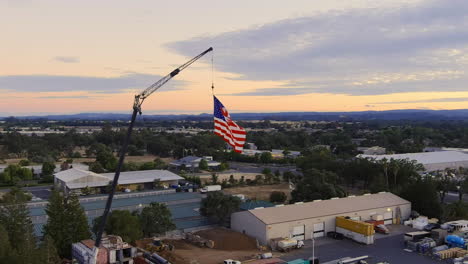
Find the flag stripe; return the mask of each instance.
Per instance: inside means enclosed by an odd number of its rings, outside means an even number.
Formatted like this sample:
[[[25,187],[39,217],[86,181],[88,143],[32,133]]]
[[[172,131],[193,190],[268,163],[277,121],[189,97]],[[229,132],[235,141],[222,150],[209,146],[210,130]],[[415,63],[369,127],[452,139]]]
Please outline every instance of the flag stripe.
[[[222,138],[226,142],[233,147],[234,151],[241,153],[243,149],[243,145],[245,144],[246,137],[246,133],[245,129],[238,125],[231,119],[229,114],[227,110],[218,99],[214,95],[214,133]]]

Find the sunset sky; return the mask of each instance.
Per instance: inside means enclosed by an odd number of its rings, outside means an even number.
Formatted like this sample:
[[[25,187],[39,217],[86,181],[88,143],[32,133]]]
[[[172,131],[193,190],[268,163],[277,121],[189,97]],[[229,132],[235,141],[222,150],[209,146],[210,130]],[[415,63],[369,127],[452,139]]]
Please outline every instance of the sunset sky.
[[[0,115],[61,114],[89,112],[130,113],[134,95],[191,58],[212,45],[214,52],[205,56],[183,72],[144,103],[142,112],[149,114],[212,112],[211,83],[212,79],[211,60],[213,54],[215,93],[231,112],[342,111],[406,109],[460,109],[468,107],[468,0],[379,0],[299,0],[173,1],[141,0],[76,1],[54,0],[0,0]]]

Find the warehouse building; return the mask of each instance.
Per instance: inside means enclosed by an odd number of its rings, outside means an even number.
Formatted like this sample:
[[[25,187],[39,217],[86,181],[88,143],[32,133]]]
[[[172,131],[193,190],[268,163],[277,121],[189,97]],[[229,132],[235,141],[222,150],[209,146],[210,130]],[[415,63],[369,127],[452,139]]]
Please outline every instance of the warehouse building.
[[[427,172],[431,172],[429,171],[445,170],[446,168],[457,169],[460,167],[468,167],[468,154],[462,152],[456,151],[437,151],[435,152],[407,153],[403,154],[377,155],[358,155],[358,157],[379,160],[385,159],[390,160],[392,159],[397,160],[414,160],[418,163],[422,164]]]
[[[89,188],[92,193],[105,193],[107,187],[114,178],[114,173],[109,173],[99,174],[89,171],[74,168],[63,171],[54,174],[54,182],[57,187],[65,193],[74,192],[80,194],[84,188]],[[155,182],[156,180],[161,187],[165,187],[167,188],[172,185],[177,185],[179,180],[183,180],[183,178],[167,170],[147,170],[143,171],[135,171],[121,172],[118,183],[119,189],[117,190],[121,191],[126,189],[132,191],[141,190],[155,189]]]
[[[386,192],[382,192],[377,194],[367,194],[360,196],[351,196],[344,198],[333,198],[329,200],[319,200],[311,202],[277,206],[268,208],[261,208],[252,210],[237,212],[231,215],[231,228],[235,230],[256,238],[262,245],[267,245],[271,239],[288,237],[302,240],[321,237],[330,231],[335,231],[335,220],[337,216],[349,216],[351,219],[364,221],[369,220],[375,215],[382,215],[386,224],[391,224],[409,218],[411,211],[411,203],[391,193]]]

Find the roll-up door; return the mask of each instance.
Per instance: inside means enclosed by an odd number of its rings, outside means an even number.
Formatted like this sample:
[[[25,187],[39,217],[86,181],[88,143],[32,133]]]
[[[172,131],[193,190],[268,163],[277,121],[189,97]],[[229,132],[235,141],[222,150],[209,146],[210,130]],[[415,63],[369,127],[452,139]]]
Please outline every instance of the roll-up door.
[[[299,226],[295,226],[293,229],[292,234],[292,238],[299,240],[304,240],[305,238],[305,226],[303,225]]]
[[[313,229],[313,236],[314,238],[323,237],[325,233],[324,228],[324,222],[320,223],[318,223],[314,224]]]
[[[393,212],[391,211],[389,212],[385,212],[384,215],[384,224],[386,225],[393,224]]]

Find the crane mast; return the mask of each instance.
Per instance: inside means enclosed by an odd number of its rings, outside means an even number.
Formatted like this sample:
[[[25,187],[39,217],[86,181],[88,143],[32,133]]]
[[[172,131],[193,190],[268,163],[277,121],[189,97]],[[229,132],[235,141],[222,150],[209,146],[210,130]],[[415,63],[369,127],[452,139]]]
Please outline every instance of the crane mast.
[[[122,148],[120,152],[119,159],[109,195],[107,200],[105,209],[100,222],[98,232],[96,237],[95,246],[95,257],[97,257],[97,252],[99,248],[106,223],[107,217],[111,207],[113,198],[120,174],[127,150],[130,139],[131,133],[132,133],[137,114],[142,114],[141,107],[144,100],[178,74],[193,63],[206,54],[212,51],[214,49],[211,47],[206,50],[174,70],[170,73],[153,84],[139,94],[135,95],[135,99],[133,107],[133,111],[131,119],[128,128],[126,137],[123,143]]]

